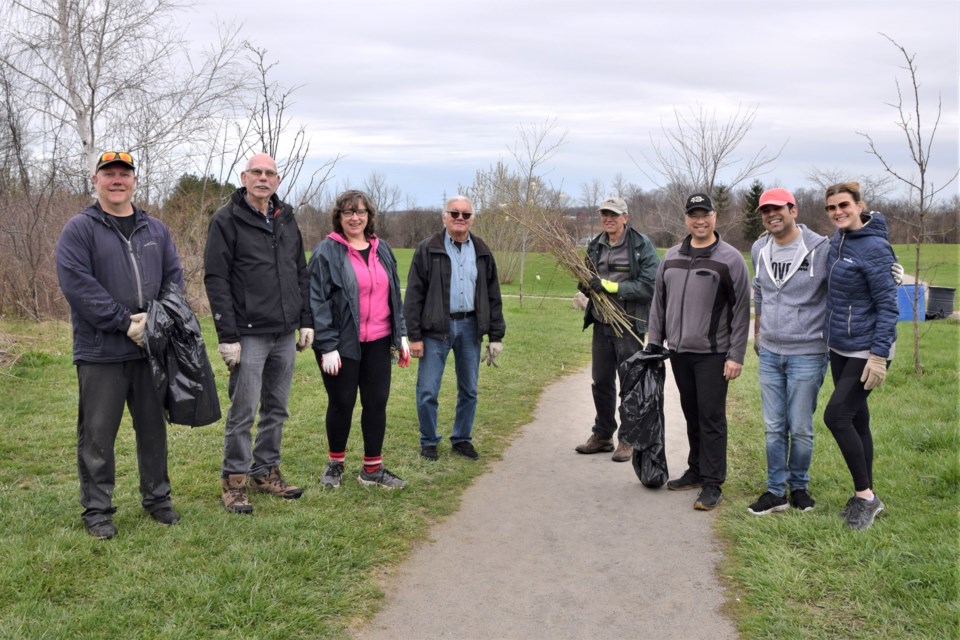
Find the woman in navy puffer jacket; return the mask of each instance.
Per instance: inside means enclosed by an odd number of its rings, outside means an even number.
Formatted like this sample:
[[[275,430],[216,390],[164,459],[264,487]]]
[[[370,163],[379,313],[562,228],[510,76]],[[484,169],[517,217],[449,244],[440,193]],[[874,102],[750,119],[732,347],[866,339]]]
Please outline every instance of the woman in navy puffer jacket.
[[[887,238],[887,228],[883,216],[876,212],[866,212],[857,181],[830,186],[826,192],[826,211],[838,230],[831,239],[829,256],[827,334],[832,375],[835,387],[824,414],[824,421],[835,437],[853,478],[855,492],[841,513],[850,528],[866,529],[885,506],[874,493],[872,472],[873,446],[867,401],[870,391],[883,382],[895,347],[898,312],[896,284],[890,272],[896,258]]]

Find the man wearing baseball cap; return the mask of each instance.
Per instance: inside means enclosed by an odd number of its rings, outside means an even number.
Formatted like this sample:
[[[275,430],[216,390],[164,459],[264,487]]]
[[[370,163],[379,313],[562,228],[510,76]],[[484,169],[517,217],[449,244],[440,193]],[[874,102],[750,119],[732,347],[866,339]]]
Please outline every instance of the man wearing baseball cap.
[[[596,413],[591,435],[586,442],[574,448],[578,453],[589,454],[613,451],[612,461],[623,462],[631,459],[633,451],[631,446],[621,441],[614,452],[613,435],[617,430],[616,416],[617,402],[616,379],[621,364],[641,349],[640,340],[644,335],[659,257],[652,242],[648,237],[629,226],[628,206],[622,197],[611,196],[601,203],[598,212],[604,231],[591,241],[586,252],[586,260],[594,274],[589,284],[595,295],[607,296],[632,319],[634,335],[623,331],[620,336],[595,307],[591,299],[586,306],[583,328],[593,325],[592,348],[592,391]]]
[[[789,509],[791,505],[801,511],[813,510],[815,503],[808,488],[814,436],[813,416],[828,362],[828,351],[823,332],[823,319],[826,313],[828,239],[797,223],[798,210],[794,196],[787,189],[775,188],[762,193],[757,209],[766,230],[752,246],[751,256],[755,272],[753,283],[755,316],[754,325],[754,350],[758,354],[762,409],[766,432],[767,489],[748,509],[751,514],[762,515]]]
[[[71,308],[73,335],[73,359],[78,371],[79,395],[77,458],[83,521],[87,532],[96,539],[110,539],[118,533],[112,518],[117,508],[111,504],[115,483],[115,441],[125,405],[129,408],[135,433],[142,507],[157,523],[170,526],[181,518],[171,507],[167,460],[166,427],[162,402],[155,390],[144,344],[147,305],[171,282],[184,289],[181,264],[168,227],[131,203],[137,183],[134,159],[127,151],[110,151],[100,154],[92,180],[98,200],[67,222],[56,245],[56,261],[59,284]]]
[[[703,487],[693,507],[699,510],[713,510],[722,499],[721,486],[725,480],[727,436],[726,401],[728,383],[741,374],[749,331],[749,275],[741,253],[722,240],[716,230],[716,213],[709,195],[695,192],[685,203],[686,224],[690,234],[680,243],[667,251],[657,273],[649,326],[648,350],[653,351],[667,347],[671,355],[671,367],[679,392],[687,429],[689,447],[688,468],[681,477],[666,483],[670,490],[688,490]]]

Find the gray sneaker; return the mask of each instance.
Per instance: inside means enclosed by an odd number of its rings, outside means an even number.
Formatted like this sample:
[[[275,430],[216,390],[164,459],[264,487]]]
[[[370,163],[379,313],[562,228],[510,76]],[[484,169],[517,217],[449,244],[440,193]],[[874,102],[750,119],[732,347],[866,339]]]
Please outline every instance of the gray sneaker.
[[[857,499],[855,495],[848,500],[843,509],[839,513],[840,517],[846,520],[851,510]]]
[[[402,489],[406,487],[407,483],[389,471],[385,467],[381,467],[376,471],[369,473],[362,469],[357,479],[361,485],[370,486],[378,485],[385,489]]]
[[[344,467],[343,463],[330,460],[321,478],[321,482],[324,487],[332,488],[335,489],[340,487],[341,479],[344,471]]]
[[[862,530],[870,527],[878,514],[883,510],[885,506],[875,494],[873,500],[868,500],[856,497],[848,512],[846,519],[846,523],[849,528],[857,530]]]

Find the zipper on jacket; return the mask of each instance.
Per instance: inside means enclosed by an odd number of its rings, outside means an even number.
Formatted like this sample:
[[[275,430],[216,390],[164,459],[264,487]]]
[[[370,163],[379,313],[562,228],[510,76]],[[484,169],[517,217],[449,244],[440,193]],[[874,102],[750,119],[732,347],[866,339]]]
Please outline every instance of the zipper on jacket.
[[[852,322],[853,308],[851,304],[848,308],[848,316],[847,321],[848,337],[852,337]]]

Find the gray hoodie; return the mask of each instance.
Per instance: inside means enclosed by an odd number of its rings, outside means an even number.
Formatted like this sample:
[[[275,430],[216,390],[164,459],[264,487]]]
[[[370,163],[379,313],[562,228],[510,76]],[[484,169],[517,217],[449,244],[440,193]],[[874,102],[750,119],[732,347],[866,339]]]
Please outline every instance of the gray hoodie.
[[[826,317],[827,273],[829,239],[814,232],[802,224],[798,224],[801,234],[796,256],[790,269],[778,284],[774,276],[771,261],[771,251],[775,240],[766,232],[752,245],[751,254],[755,275],[753,282],[755,312],[760,318],[760,336],[762,348],[781,355],[808,355],[826,353],[827,347],[824,337],[824,322]]]

